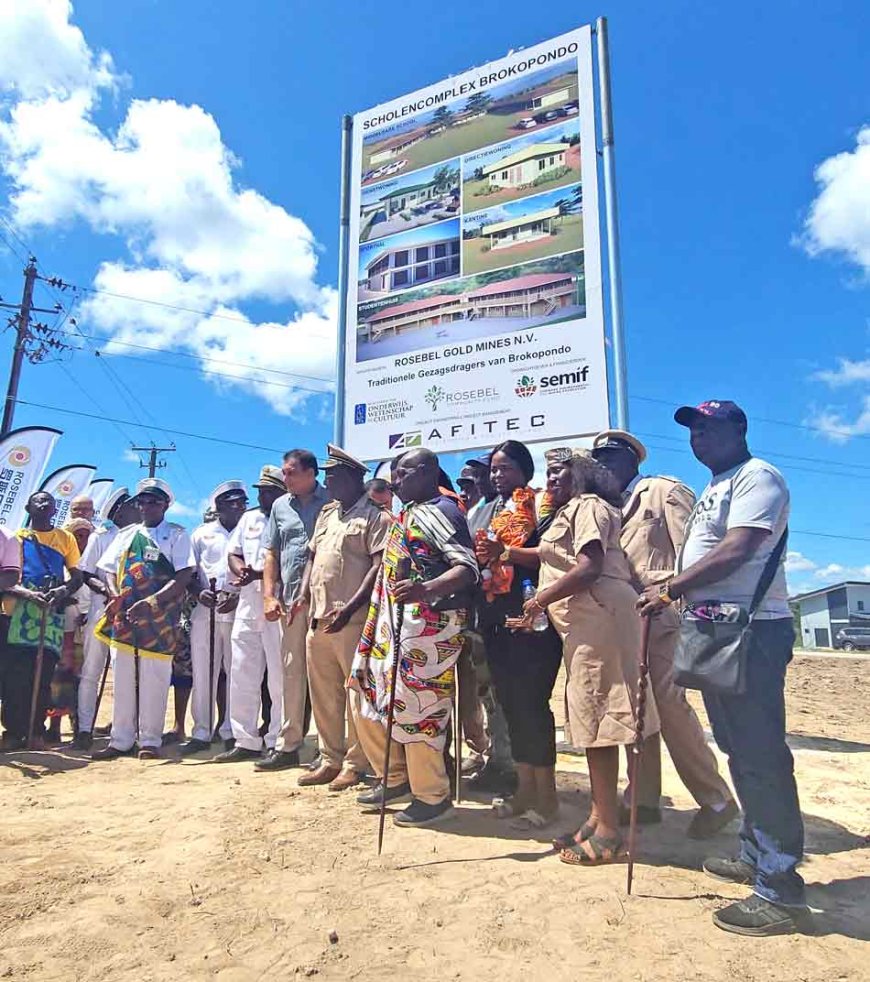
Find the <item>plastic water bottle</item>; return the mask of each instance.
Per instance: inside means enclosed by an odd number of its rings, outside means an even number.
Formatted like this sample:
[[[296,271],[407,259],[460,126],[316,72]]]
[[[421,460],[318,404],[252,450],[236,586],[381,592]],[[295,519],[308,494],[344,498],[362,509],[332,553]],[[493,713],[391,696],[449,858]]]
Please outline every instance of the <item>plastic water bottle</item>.
[[[532,630],[536,632],[546,631],[549,625],[549,620],[547,615],[543,610],[534,615],[532,622]],[[530,579],[525,579],[522,584],[522,594],[524,602],[534,598],[537,592]]]

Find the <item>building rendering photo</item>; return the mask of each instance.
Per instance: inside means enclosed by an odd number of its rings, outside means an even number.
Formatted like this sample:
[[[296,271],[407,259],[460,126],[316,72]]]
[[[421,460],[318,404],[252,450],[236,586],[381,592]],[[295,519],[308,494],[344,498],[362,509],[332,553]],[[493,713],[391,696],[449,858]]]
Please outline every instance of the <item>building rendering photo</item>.
[[[582,199],[581,185],[554,190],[463,216],[463,270],[466,275],[486,271],[576,250],[583,248]]]
[[[360,215],[360,241],[367,241],[451,218],[457,215],[459,208],[459,161],[455,160],[396,178],[363,191],[361,196]]]
[[[582,271],[582,254],[578,253],[542,264],[464,279],[450,290],[436,287],[421,291],[411,291],[406,297],[389,304],[362,303],[358,308],[357,361],[403,353],[430,344],[473,339],[560,322],[585,316],[585,283]]]
[[[459,219],[454,219],[361,245],[358,284],[358,297],[362,300],[421,285],[433,281],[457,276],[460,271]]]

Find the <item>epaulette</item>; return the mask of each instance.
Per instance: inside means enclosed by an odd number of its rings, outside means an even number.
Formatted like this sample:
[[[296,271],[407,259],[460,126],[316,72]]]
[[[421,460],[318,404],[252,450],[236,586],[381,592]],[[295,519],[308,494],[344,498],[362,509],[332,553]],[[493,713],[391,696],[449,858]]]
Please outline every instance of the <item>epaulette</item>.
[[[172,528],[181,531],[187,531],[184,525],[170,521],[166,523]]]

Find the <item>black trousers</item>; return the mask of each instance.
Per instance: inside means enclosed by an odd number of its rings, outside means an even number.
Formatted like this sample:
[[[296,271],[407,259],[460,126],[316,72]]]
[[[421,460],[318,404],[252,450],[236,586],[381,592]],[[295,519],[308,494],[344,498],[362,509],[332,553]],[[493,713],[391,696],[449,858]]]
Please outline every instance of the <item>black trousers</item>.
[[[542,767],[555,765],[556,759],[554,717],[550,708],[550,699],[562,659],[562,642],[551,626],[544,632],[511,632],[502,626],[495,626],[487,632],[485,639],[487,658],[497,697],[507,721],[513,759],[516,763]]]
[[[0,710],[0,721],[6,734],[15,739],[27,738],[32,697],[36,655],[35,648],[4,645],[0,651],[0,671],[2,698]],[[51,704],[51,683],[55,668],[59,660],[57,655],[46,650],[43,660],[34,730],[37,736],[42,736],[46,714]]]

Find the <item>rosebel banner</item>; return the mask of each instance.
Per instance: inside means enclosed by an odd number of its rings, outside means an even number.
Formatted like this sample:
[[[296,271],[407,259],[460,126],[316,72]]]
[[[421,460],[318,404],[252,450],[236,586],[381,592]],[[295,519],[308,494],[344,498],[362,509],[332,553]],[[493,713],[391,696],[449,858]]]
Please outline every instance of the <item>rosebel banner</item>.
[[[10,431],[0,443],[0,525],[15,531],[24,524],[25,508],[28,499],[38,485],[45,471],[49,459],[62,431],[45,427],[24,427]]]
[[[102,518],[102,511],[111,494],[114,484],[114,479],[108,478],[101,478],[92,481],[88,488],[88,493],[93,502],[95,511],[94,518],[94,523],[99,523]]]
[[[405,448],[425,445],[438,452],[487,447],[507,438],[554,441],[596,432],[608,424],[591,39],[591,28],[584,27],[354,116],[352,127],[344,364],[343,436],[347,449],[364,459],[381,459]]]
[[[74,464],[56,470],[44,480],[39,490],[46,491],[54,496],[57,506],[57,510],[54,520],[54,527],[61,527],[67,519],[71,502],[76,497],[82,494],[87,490],[96,471],[96,467],[91,465]]]

